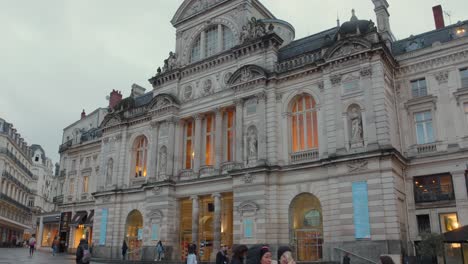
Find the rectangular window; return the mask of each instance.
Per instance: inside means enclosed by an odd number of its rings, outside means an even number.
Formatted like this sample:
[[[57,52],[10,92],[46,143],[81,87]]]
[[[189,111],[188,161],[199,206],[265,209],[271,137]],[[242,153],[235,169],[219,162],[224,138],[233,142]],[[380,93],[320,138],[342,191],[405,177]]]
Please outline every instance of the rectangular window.
[[[218,28],[219,27],[215,26],[206,31],[205,51],[206,58],[207,57],[208,57],[215,54],[217,52],[218,32]]]
[[[70,179],[69,182],[69,194],[72,195],[74,194],[74,179]]]
[[[206,116],[205,123],[205,165],[209,166],[213,165],[213,141],[215,133],[214,124],[214,119],[212,114]]]
[[[83,179],[83,193],[88,193],[89,181],[89,176],[84,176]]]
[[[185,127],[185,164],[184,168],[187,169],[192,169],[194,155],[193,144],[192,139],[193,141],[194,128],[194,124],[192,120],[190,120],[186,122]]]
[[[423,112],[415,113],[415,122],[416,130],[417,144],[422,144],[433,143],[434,141],[433,124],[432,119],[432,115],[430,111],[427,111]]]
[[[427,95],[427,90],[426,81],[424,78],[422,79],[411,81],[412,98],[425,96]]]
[[[234,111],[231,110],[226,113],[227,120],[226,139],[227,139],[226,146],[226,161],[233,161],[234,159]]]
[[[460,227],[459,223],[458,222],[457,213],[444,213],[446,214],[441,214],[439,215],[440,219],[441,233],[443,233],[454,230]]]
[[[201,46],[200,38],[198,38],[195,42],[193,46],[192,45],[191,56],[191,62],[194,62],[199,60],[200,58],[200,44]]]
[[[468,88],[468,68],[463,68],[465,69],[460,69],[461,84],[461,88]]]
[[[454,200],[455,198],[453,189],[452,178],[450,174],[444,174],[440,175],[425,176],[415,177],[413,181],[414,183],[414,190],[415,202],[418,203],[428,202],[447,201]]]
[[[430,220],[429,215],[419,215],[415,216],[417,217],[418,230],[420,235],[426,233],[430,233],[431,230],[430,225]]]

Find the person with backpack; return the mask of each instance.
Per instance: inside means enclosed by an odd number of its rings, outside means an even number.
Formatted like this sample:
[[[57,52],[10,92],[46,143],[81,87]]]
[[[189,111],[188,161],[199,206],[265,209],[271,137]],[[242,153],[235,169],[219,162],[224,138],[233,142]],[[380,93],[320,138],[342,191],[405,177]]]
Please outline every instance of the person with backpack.
[[[79,264],[86,264],[90,263],[91,258],[91,254],[90,249],[88,243],[86,239],[81,239],[76,252],[76,263]]]
[[[34,253],[35,249],[36,240],[35,238],[35,234],[33,234],[31,238],[29,240],[29,251],[30,257],[32,257]]]
[[[161,240],[159,240],[156,246],[157,259],[156,257],[155,261],[161,261],[164,257],[164,248]]]

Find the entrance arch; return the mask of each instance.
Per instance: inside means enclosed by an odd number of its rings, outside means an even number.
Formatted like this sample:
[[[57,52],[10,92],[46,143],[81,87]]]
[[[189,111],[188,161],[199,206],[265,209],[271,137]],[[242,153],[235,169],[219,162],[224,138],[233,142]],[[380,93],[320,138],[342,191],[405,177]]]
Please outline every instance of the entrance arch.
[[[322,208],[319,199],[315,196],[309,193],[303,193],[296,196],[292,201],[289,208],[290,228],[290,237],[292,237],[297,260],[300,261],[317,261],[322,259],[323,229],[323,225]]]
[[[143,217],[141,213],[137,210],[132,210],[128,215],[126,220],[125,233],[125,237],[128,247],[128,260],[141,260],[141,252],[143,240]]]

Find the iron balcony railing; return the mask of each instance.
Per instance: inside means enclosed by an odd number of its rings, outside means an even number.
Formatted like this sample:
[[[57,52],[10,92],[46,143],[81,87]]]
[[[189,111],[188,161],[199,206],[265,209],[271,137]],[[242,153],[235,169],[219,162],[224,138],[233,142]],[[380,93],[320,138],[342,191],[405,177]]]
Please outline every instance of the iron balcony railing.
[[[22,183],[12,175],[6,171],[3,171],[2,176],[9,180],[24,190],[28,193],[31,194],[32,192],[32,190],[27,187],[27,186]]]
[[[26,211],[29,213],[31,212],[31,209],[28,207],[22,204],[8,196],[2,193],[0,193],[0,200],[3,200],[11,204],[16,206],[17,207]]]
[[[30,177],[33,178],[33,175],[31,171],[17,158],[16,158],[14,154],[6,148],[0,148],[0,154],[4,154],[14,161],[18,167]]]
[[[455,199],[455,197],[452,185],[427,186],[419,185],[421,186],[415,186],[415,202],[418,203],[430,202],[445,201],[450,201]]]

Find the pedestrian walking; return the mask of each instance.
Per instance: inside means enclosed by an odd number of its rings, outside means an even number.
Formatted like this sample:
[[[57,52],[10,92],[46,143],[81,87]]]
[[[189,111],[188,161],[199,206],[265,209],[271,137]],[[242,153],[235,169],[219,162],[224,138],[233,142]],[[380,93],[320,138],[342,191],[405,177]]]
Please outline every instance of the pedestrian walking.
[[[190,244],[188,249],[187,264],[197,264],[196,253],[196,246],[194,244]]]
[[[278,264],[295,264],[295,262],[293,258],[292,257],[292,251],[290,247],[288,246],[280,246],[278,249],[277,254],[277,258]]]
[[[343,262],[341,263],[346,264],[350,264],[350,260],[349,253],[346,252],[343,258]]]
[[[122,251],[122,257],[124,261],[126,258],[126,256],[128,248],[127,244],[125,240],[123,240],[122,249],[121,247]]]
[[[52,243],[52,253],[54,257],[58,251],[60,243],[58,237],[55,237]]]
[[[268,246],[266,245],[262,245],[264,246],[256,246],[252,247],[248,250],[247,257],[247,264],[272,264],[272,255],[270,250]]]
[[[91,255],[88,243],[86,239],[81,239],[76,252],[76,263],[79,264],[86,264],[90,263],[91,257]]]
[[[29,240],[29,254],[31,258],[34,254],[36,241],[35,236],[35,234],[33,234],[31,238]]]
[[[244,264],[244,260],[246,259],[248,250],[248,247],[244,245],[237,245],[233,250],[233,254],[231,262],[231,264]]]
[[[229,263],[229,259],[227,255],[227,253],[228,247],[224,244],[222,244],[220,249],[216,256],[216,264],[227,264]]]
[[[159,240],[156,246],[157,259],[156,257],[155,261],[161,261],[164,257],[164,252],[165,250],[161,240]]]
[[[17,239],[16,235],[13,235],[12,240],[12,247],[15,247],[13,248],[17,247]]]

